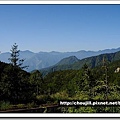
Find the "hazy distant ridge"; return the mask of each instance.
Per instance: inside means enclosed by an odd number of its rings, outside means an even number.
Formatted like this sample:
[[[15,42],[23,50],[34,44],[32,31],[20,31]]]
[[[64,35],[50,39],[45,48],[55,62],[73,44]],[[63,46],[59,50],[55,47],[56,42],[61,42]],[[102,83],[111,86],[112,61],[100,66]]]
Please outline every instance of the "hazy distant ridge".
[[[94,56],[90,57],[82,59],[82,60],[77,59],[75,56],[73,56],[66,58],[63,59],[59,62],[53,66],[39,70],[41,71],[43,75],[45,75],[51,72],[62,70],[70,70],[68,69],[76,70],[80,69],[85,65],[83,64],[87,64],[90,68],[98,67],[96,66],[100,66],[104,63],[102,63],[103,59],[103,56],[106,62],[107,63],[109,64],[115,61],[120,60],[120,51],[117,52],[113,53],[100,54],[102,55]]]
[[[28,65],[29,67],[27,71],[31,71],[35,69],[40,69],[48,67],[56,64],[61,60],[64,58],[72,56],[78,57],[76,58],[81,59],[93,56],[99,55],[105,53],[113,53],[119,51],[120,51],[120,47],[116,49],[108,49],[96,51],[87,51],[83,50],[75,52],[58,52],[54,51],[50,52],[43,52],[35,53],[28,50],[24,51],[21,51],[20,54],[20,58],[24,58],[25,59],[24,64],[24,65]],[[10,57],[10,53],[8,52],[4,53],[1,53],[0,56],[0,61],[6,62],[9,63],[8,58]]]

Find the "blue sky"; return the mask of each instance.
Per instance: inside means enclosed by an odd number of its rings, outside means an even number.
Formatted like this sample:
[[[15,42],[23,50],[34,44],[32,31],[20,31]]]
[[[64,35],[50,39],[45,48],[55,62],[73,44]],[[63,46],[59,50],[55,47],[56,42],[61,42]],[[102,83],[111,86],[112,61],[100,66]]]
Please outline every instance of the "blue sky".
[[[116,48],[120,47],[120,5],[0,5],[0,50],[1,52],[5,52],[10,51],[11,47],[14,43],[18,44],[20,50],[29,50],[35,52],[43,51],[45,52],[56,51],[65,52],[70,51],[89,50],[93,50],[95,51],[110,48]]]

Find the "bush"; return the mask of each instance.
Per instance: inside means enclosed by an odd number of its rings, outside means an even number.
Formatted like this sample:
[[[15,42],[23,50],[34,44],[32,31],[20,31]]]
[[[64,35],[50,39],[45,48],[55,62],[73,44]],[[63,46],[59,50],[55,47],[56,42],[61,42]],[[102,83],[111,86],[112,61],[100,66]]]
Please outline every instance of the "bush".
[[[17,107],[20,108],[24,108],[26,106],[23,104],[18,104]]]
[[[96,111],[93,107],[89,106],[84,106],[86,107],[83,106],[78,108],[73,107],[69,107],[68,109],[68,113],[96,113]]]
[[[44,104],[52,102],[54,100],[48,95],[40,95],[36,96],[37,105],[38,104],[41,105],[39,104]]]
[[[27,108],[32,108],[36,106],[34,102],[30,103],[27,104]]]
[[[68,95],[66,91],[60,91],[62,92],[58,92],[56,93],[51,95],[51,98],[55,100],[55,102],[58,102],[60,100],[68,100],[69,99]]]
[[[10,102],[6,102],[2,101],[0,103],[0,110],[7,110],[11,108]]]

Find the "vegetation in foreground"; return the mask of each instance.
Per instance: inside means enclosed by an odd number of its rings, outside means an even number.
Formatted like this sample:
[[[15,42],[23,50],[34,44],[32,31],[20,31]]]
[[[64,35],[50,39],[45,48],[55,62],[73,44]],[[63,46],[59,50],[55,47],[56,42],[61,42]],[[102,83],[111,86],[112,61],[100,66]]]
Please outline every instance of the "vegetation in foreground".
[[[7,63],[0,62],[0,110],[4,110],[13,109],[13,106],[17,106],[17,108],[30,108],[34,107],[39,106],[42,104],[49,104],[58,103],[59,100],[120,100],[120,72],[118,68],[120,67],[120,60],[115,61],[111,63],[108,63],[104,56],[101,62],[101,66],[96,67],[91,69],[85,64],[83,65],[82,69],[76,70],[65,70],[57,71],[50,73],[43,77],[41,73],[37,70],[31,73],[29,73],[23,70],[23,69],[27,67],[28,66],[21,66],[24,61],[19,59],[19,50],[17,50],[17,44],[13,45],[11,52],[10,63],[11,64],[5,64]],[[110,107],[102,106],[96,107],[98,106],[87,106],[83,107],[79,106],[74,106],[72,107],[59,107],[57,108],[61,111],[59,112],[70,113],[106,113],[120,113],[120,107],[118,106],[114,107],[114,106]]]

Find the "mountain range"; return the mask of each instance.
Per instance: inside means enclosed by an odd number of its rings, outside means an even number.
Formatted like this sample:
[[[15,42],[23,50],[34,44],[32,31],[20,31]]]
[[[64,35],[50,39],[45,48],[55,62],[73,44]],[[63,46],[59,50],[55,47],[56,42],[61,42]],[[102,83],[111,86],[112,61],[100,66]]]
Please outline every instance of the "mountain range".
[[[108,49],[96,51],[87,51],[83,50],[75,52],[58,52],[54,51],[50,52],[41,52],[35,53],[28,50],[24,51],[20,51],[20,59],[25,59],[24,64],[22,65],[29,66],[27,70],[25,70],[29,72],[37,69],[38,69],[38,70],[49,67],[54,65],[61,64],[61,65],[65,63],[66,61],[66,64],[73,64],[73,63],[85,58],[92,57],[90,56],[95,56],[106,53],[114,53],[118,51],[120,51],[120,47],[116,49]],[[10,53],[8,52],[4,53],[1,53],[0,56],[0,61],[4,62],[9,63],[8,58],[10,58]],[[70,61],[69,59],[70,56]]]
[[[103,59],[106,65],[109,65],[110,63],[114,63],[112,62],[120,60],[120,51],[117,52],[113,53],[107,53],[96,56],[94,56],[82,59],[83,60],[80,60],[74,56],[71,56],[67,58],[62,59],[62,60],[53,66],[46,68],[40,70],[43,75],[45,75],[51,72],[63,70],[67,70],[71,69],[73,70],[77,70],[81,69],[84,65],[85,64],[86,64],[89,66],[87,67],[94,68],[98,66],[102,66],[103,64]],[[118,67],[120,67],[119,65]]]

